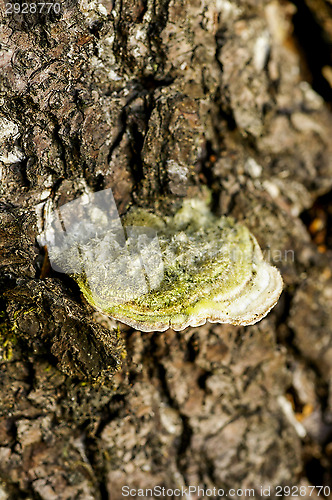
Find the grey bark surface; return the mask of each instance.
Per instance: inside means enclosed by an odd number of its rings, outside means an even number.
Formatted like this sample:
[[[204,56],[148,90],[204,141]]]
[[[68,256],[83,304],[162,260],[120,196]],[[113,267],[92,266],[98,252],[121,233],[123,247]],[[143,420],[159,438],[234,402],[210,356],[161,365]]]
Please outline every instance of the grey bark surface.
[[[0,94],[0,252],[1,317],[0,324],[0,499],[120,499],[123,484],[136,488],[201,486],[207,488],[253,488],[258,499],[262,487],[281,485],[331,484],[332,384],[331,248],[317,247],[300,216],[332,188],[331,115],[323,99],[302,79],[300,54],[292,35],[293,3],[253,0],[211,2],[200,0],[96,0],[61,3],[61,13],[7,15],[1,1]],[[43,254],[36,241],[48,211],[88,192],[111,188],[121,216],[131,205],[172,207],[185,197],[195,196],[206,185],[213,191],[213,211],[233,216],[251,229],[266,254],[272,255],[284,278],[285,290],[276,308],[258,324],[249,327],[209,324],[180,332],[140,333],[98,314],[86,303],[72,279],[41,268]],[[317,18],[324,30],[330,24]]]

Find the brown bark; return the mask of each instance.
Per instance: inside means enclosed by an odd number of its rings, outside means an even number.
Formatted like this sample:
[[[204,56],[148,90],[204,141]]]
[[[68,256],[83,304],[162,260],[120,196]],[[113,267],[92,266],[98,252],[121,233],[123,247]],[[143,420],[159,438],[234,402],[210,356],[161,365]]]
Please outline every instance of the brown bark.
[[[0,282],[2,291],[0,326],[0,498],[72,499],[120,499],[123,484],[136,488],[199,486],[207,488],[253,488],[258,499],[262,487],[281,485],[331,484],[332,387],[331,242],[328,223],[331,219],[331,205],[323,197],[332,188],[331,119],[326,102],[302,79],[303,55],[293,34],[294,4],[252,0],[209,2],[196,0],[104,0],[61,3],[61,13],[2,15],[1,49],[0,168],[1,177],[0,232]],[[120,215],[131,205],[176,204],[179,199],[196,195],[206,184],[213,192],[213,210],[244,221],[282,272],[286,287],[277,307],[261,322],[248,328],[209,324],[182,332],[140,333],[94,313],[70,278],[42,269],[43,251],[35,242],[48,210],[72,200],[89,190],[112,188]],[[318,27],[327,32],[329,25],[314,2],[308,2]],[[303,224],[315,217],[309,231]]]

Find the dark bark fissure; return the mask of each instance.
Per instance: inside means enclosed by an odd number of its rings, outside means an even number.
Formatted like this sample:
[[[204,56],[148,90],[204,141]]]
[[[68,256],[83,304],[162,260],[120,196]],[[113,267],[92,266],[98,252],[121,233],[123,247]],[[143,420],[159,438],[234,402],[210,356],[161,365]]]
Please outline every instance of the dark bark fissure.
[[[292,0],[297,9],[293,18],[294,34],[302,50],[302,54],[304,62],[304,73],[314,89],[322,96],[327,103],[332,104],[332,91],[331,86],[327,80],[323,76],[323,68],[332,65],[332,37],[328,38],[323,28],[318,21],[316,16],[319,12],[320,7],[318,2],[316,3],[317,12],[311,10],[306,1],[298,0]],[[332,15],[332,7],[326,2],[326,8],[329,12],[330,16]],[[316,4],[312,3],[312,7]]]

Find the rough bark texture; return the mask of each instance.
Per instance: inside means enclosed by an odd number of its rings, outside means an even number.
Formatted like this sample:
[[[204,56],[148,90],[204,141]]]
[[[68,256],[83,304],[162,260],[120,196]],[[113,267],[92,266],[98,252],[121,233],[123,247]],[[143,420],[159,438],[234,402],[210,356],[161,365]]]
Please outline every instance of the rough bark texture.
[[[0,336],[0,499],[120,499],[123,484],[140,489],[157,485],[173,488],[188,485],[224,488],[254,488],[259,499],[261,486],[331,484],[332,430],[332,316],[331,241],[326,220],[331,220],[331,206],[321,197],[332,189],[331,116],[323,99],[301,78],[305,59],[293,34],[293,3],[262,0],[107,0],[87,2],[62,1],[61,13],[5,15],[2,1],[0,137],[1,141],[0,268],[1,301]],[[114,323],[93,311],[70,279],[41,267],[43,255],[35,240],[48,210],[90,191],[111,188],[121,215],[133,204],[148,206],[167,203],[171,210],[180,198],[196,195],[205,184],[212,190],[215,212],[229,214],[246,223],[283,273],[286,288],[277,307],[262,322],[247,328],[210,324],[182,332],[142,333]],[[308,0],[306,7],[327,48],[331,47],[330,2]],[[303,223],[313,215],[309,231]],[[327,90],[330,69],[325,70]],[[319,199],[325,203],[318,213]]]

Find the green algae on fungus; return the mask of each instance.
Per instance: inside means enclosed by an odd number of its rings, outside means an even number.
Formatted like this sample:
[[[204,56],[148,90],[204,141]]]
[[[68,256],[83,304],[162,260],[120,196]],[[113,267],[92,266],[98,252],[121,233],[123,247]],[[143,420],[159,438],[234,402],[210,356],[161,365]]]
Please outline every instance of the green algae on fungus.
[[[211,213],[206,203],[199,199],[187,199],[174,215],[157,216],[142,208],[132,208],[122,220],[113,218],[103,230],[83,230],[78,222],[66,235],[66,241],[50,249],[51,261],[73,276],[89,303],[111,317],[141,331],[164,331],[168,329],[181,330],[189,326],[199,326],[209,322],[227,323],[237,325],[251,325],[263,318],[277,302],[282,290],[282,280],[279,271],[264,261],[257,241],[247,228],[228,217],[218,217]]]

